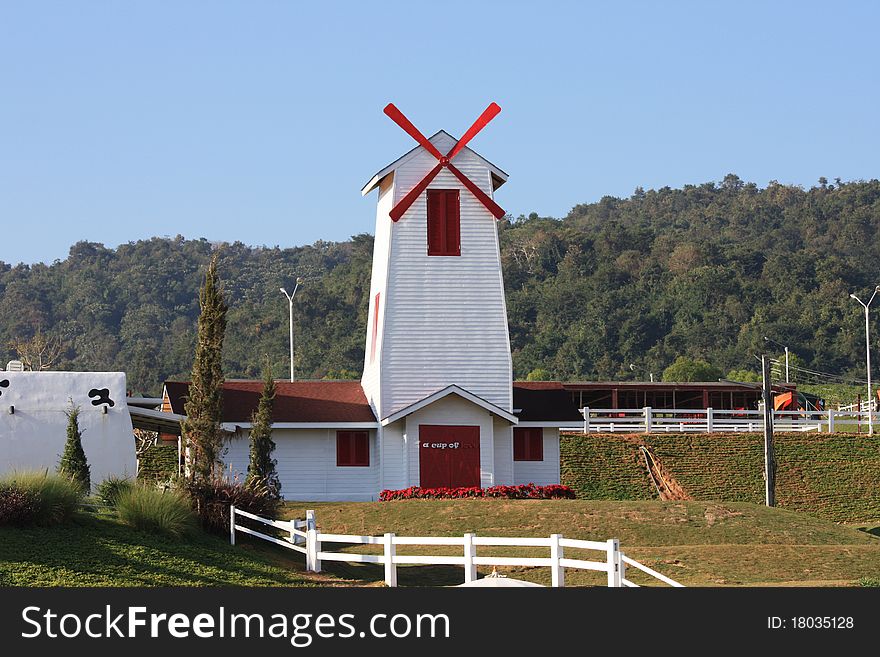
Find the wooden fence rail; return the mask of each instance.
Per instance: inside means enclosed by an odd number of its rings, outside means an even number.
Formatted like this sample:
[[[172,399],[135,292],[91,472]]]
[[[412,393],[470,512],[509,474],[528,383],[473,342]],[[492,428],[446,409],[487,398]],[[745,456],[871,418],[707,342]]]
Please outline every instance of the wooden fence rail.
[[[320,572],[323,561],[384,564],[386,585],[393,587],[397,586],[397,565],[446,565],[461,566],[464,571],[464,583],[477,580],[477,566],[525,566],[550,568],[552,587],[565,587],[565,569],[591,570],[607,573],[607,587],[638,587],[625,576],[627,564],[669,585],[677,588],[683,585],[626,556],[621,552],[618,540],[594,541],[564,538],[560,533],[545,537],[483,537],[469,532],[460,537],[408,537],[387,533],[381,536],[367,536],[325,533],[318,530],[314,511],[308,510],[305,520],[277,521],[259,517],[231,506],[230,511],[230,544],[235,545],[236,532],[241,532],[292,550],[305,555],[307,571]],[[477,554],[477,546],[548,548],[548,557],[518,557],[482,556]],[[401,545],[439,546],[460,548],[459,555],[398,555],[396,548]],[[325,548],[326,544],[367,545],[382,545],[383,554],[365,554],[331,551]],[[285,537],[270,536],[238,523],[239,516],[287,532]],[[596,560],[565,558],[565,548],[601,552],[601,558]]]

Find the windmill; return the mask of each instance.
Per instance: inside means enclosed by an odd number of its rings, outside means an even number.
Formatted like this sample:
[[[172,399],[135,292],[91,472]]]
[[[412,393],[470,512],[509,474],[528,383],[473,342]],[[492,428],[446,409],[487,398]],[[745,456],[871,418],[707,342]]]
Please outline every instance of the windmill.
[[[376,173],[361,190],[363,194],[378,191],[373,267],[362,383],[367,398],[382,422],[440,390],[455,386],[509,414],[512,408],[512,370],[497,223],[506,213],[491,197],[507,180],[507,174],[468,145],[502,110],[493,101],[459,139],[442,130],[427,138],[394,104],[388,104],[383,111],[419,145]],[[443,424],[473,426],[473,419],[452,415],[445,417]]]

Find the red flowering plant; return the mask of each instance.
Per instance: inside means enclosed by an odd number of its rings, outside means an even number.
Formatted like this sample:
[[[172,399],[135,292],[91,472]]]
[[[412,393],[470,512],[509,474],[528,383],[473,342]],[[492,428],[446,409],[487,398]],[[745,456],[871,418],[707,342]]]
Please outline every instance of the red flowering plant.
[[[452,488],[448,487],[424,488],[416,486],[398,490],[384,490],[380,492],[379,501],[387,501],[409,499],[448,499],[481,498],[534,499],[573,499],[577,496],[570,487],[556,484],[540,486],[530,483],[525,485],[503,486],[496,486],[484,488],[476,487],[466,487]]]

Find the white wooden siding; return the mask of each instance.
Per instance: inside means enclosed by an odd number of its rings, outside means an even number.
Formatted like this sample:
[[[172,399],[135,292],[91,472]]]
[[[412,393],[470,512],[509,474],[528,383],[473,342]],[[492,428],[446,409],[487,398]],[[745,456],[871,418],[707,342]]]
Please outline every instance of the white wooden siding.
[[[418,486],[420,481],[419,446],[419,425],[449,425],[480,426],[480,454],[481,486],[486,487],[494,485],[494,458],[493,418],[486,410],[455,395],[450,395],[428,406],[413,413],[405,418],[408,456],[408,486]]]
[[[288,500],[319,501],[365,501],[377,499],[379,490],[379,462],[374,431],[370,431],[370,467],[336,467],[336,429],[281,429],[273,431],[272,436],[276,444],[274,456],[278,463],[277,468],[282,487],[282,496]],[[240,436],[227,441],[224,459],[227,474],[243,481],[246,475],[249,456],[249,431],[243,430]]]
[[[391,225],[387,279],[381,331],[379,417],[383,418],[450,384],[456,384],[508,411],[512,410],[512,377],[508,330],[496,222],[490,212],[445,168],[432,182],[428,188],[460,189],[461,203],[461,256],[427,256],[426,213],[426,195],[422,194],[398,222]],[[432,156],[420,148],[412,157],[404,161],[394,174],[394,202],[403,197],[437,162]],[[487,194],[492,195],[487,167],[473,153],[466,149],[453,160],[455,165]],[[432,140],[442,153],[448,151],[455,142],[442,132]],[[373,266],[382,265],[378,243]],[[378,222],[384,221],[380,210]]]
[[[513,428],[508,422],[495,418],[493,423],[494,439],[494,453],[495,485],[510,485],[514,483],[512,437]]]
[[[543,432],[543,461],[513,461],[514,485],[533,483],[539,485],[560,484],[559,445],[559,428],[544,427]]]
[[[391,222],[389,213],[393,206],[393,182],[394,174],[390,174],[380,185],[377,209],[377,220],[375,234],[374,247],[365,348],[365,358],[362,379],[362,385],[366,397],[374,412],[378,415],[381,397],[380,376],[380,368],[382,349],[382,338],[385,322],[383,318],[387,297],[388,264],[391,254]],[[380,294],[379,317],[377,328],[375,360],[371,360],[375,306],[376,293]]]
[[[408,471],[407,464],[407,451],[406,423],[404,419],[381,428],[383,445],[382,460],[382,476],[381,487],[385,489],[396,490],[408,487],[407,475]]]

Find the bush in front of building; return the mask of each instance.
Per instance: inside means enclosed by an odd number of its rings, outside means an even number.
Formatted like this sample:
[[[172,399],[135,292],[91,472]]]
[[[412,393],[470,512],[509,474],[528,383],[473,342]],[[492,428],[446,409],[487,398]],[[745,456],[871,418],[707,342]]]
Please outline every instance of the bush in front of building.
[[[116,507],[119,496],[123,493],[130,490],[135,486],[135,482],[128,478],[122,477],[110,476],[98,485],[96,492],[99,499],[105,504],[110,507]]]
[[[116,509],[119,519],[123,522],[137,529],[150,533],[158,533],[173,537],[180,537],[196,527],[195,515],[186,496],[175,490],[162,490],[156,487],[137,485],[120,491],[116,499]]]
[[[429,488],[413,487],[397,490],[384,490],[380,492],[379,501],[386,501],[412,499],[450,499],[483,498],[528,499],[574,499],[576,495],[570,487],[562,485],[553,485],[539,486],[532,483],[523,485],[505,486],[496,486],[484,488],[476,487],[467,487],[451,488],[447,487]]]
[[[263,517],[276,518],[282,502],[273,491],[264,484],[254,482],[246,486],[238,481],[214,480],[179,481],[182,489],[188,496],[203,528],[208,531],[222,535],[228,534],[230,526],[230,505],[242,510]]]
[[[46,471],[22,471],[8,474],[0,478],[0,525],[7,524],[48,526],[62,523],[68,520],[76,513],[84,494],[80,484],[62,475],[50,474]]]

